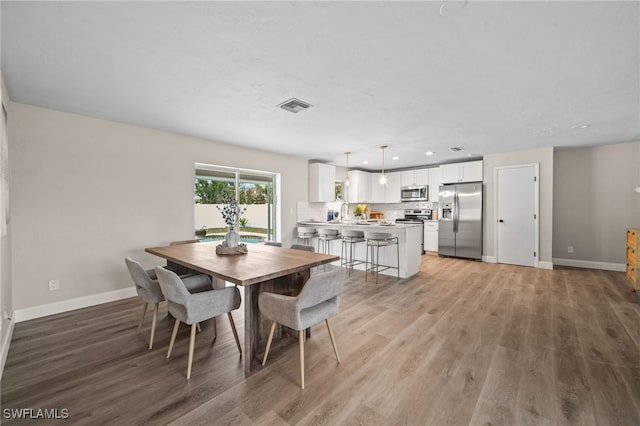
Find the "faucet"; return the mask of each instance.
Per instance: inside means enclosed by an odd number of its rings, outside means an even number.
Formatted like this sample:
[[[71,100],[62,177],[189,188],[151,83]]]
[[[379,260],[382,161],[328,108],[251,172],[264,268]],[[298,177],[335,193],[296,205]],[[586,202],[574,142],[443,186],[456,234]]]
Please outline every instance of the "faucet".
[[[348,202],[343,202],[340,209],[340,214],[341,220],[345,220],[349,214],[349,206]]]

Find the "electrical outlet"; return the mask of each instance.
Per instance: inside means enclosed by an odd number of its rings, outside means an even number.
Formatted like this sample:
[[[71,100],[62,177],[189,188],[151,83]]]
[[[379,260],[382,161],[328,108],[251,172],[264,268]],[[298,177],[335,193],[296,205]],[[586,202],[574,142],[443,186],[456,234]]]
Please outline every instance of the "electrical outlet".
[[[58,280],[49,280],[49,290],[51,291],[55,291],[60,289],[60,281]]]
[[[572,246],[568,246],[568,253],[573,253],[574,251],[574,247]]]

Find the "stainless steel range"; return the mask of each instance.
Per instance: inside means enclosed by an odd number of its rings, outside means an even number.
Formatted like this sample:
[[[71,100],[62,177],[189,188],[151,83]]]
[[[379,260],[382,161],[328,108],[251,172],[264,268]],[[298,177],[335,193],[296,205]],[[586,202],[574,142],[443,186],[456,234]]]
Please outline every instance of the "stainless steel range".
[[[415,223],[421,225],[417,229],[419,230],[421,237],[421,254],[425,254],[424,243],[424,220],[432,220],[433,216],[433,213],[431,209],[404,209],[404,219],[396,219],[396,222]]]

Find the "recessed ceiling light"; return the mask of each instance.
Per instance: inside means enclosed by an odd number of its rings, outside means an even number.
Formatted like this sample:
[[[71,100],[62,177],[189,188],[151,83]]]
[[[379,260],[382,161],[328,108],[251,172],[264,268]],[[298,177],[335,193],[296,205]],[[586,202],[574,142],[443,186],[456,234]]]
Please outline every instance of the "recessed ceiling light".
[[[574,129],[585,129],[591,127],[591,125],[589,124],[583,124],[579,125],[573,126]]]
[[[364,159],[363,164],[368,164],[369,163],[366,159],[365,161]]]
[[[434,155],[434,152],[432,151],[427,151],[425,154],[429,156]]]
[[[392,156],[392,160],[397,160],[400,158],[398,156],[394,156],[393,158]]]
[[[295,98],[292,98],[278,105],[277,106],[285,110],[289,111],[293,113],[297,113],[306,109],[312,107],[312,105]]]

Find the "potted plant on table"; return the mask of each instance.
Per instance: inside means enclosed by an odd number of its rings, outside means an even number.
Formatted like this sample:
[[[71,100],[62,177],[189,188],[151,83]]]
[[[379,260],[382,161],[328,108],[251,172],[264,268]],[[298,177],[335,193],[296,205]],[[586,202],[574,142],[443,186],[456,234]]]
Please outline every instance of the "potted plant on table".
[[[234,247],[238,246],[240,242],[239,237],[239,225],[242,214],[246,211],[247,207],[241,207],[239,203],[226,192],[222,196],[222,205],[218,205],[217,208],[221,213],[224,221],[229,228],[229,230],[225,235],[225,239],[222,244],[227,247]]]

